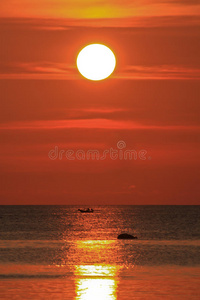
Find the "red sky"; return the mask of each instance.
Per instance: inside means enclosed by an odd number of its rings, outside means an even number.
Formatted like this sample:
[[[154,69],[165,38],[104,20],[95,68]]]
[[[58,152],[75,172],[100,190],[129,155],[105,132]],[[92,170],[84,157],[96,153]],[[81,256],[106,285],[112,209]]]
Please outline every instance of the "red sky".
[[[0,144],[0,180],[1,184],[0,197],[1,204],[145,204],[199,204],[199,166],[200,120],[199,116],[200,74],[200,1],[140,0],[136,1],[100,0],[96,1],[72,0],[8,0],[0,2],[0,35],[1,39],[0,56]],[[81,48],[90,43],[102,43],[110,47],[116,55],[117,67],[111,78],[101,82],[94,82],[83,79],[76,69],[76,57]],[[67,158],[51,160],[48,155],[49,151],[57,147],[65,152],[70,149],[85,151],[95,149],[101,153],[111,148],[116,149],[119,141],[127,143],[124,150],[147,151],[146,160],[129,160],[121,159],[112,160],[109,156],[104,160],[68,160]]]

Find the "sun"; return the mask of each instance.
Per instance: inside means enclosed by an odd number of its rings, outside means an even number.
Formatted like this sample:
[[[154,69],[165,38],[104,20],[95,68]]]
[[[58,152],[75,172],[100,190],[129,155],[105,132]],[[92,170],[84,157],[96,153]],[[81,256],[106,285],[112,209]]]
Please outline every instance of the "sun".
[[[102,44],[90,44],[83,48],[78,54],[76,64],[77,62],[77,67],[82,76],[90,80],[97,81],[105,79],[109,77],[113,72],[115,68],[116,64],[116,59],[114,54],[111,49],[106,46]]]

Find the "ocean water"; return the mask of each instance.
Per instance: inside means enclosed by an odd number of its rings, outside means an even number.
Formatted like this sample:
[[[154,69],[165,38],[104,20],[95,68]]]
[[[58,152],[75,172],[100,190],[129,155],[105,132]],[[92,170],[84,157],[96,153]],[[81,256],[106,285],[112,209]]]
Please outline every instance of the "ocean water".
[[[162,299],[200,299],[200,206],[93,206],[94,213],[84,214],[79,212],[77,206],[0,206],[0,299],[68,299],[91,300]],[[117,235],[126,232],[137,236],[138,240],[118,240]]]

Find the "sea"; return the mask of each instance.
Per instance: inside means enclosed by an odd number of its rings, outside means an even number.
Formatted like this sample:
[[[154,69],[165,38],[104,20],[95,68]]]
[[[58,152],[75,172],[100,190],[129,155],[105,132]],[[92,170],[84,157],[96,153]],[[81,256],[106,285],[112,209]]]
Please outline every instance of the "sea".
[[[65,300],[118,300],[141,299],[200,299],[200,206],[92,206],[94,213],[81,213],[78,208],[86,209],[86,206],[0,206],[0,299],[5,300],[29,299],[42,300],[48,299]],[[120,240],[116,238],[122,233],[127,233],[138,237],[138,239],[128,240]]]

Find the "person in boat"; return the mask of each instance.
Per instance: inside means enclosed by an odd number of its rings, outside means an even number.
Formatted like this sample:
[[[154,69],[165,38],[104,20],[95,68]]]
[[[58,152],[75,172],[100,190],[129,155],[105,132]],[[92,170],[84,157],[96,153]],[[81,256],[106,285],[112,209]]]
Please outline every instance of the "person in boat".
[[[93,212],[93,209],[89,208],[88,207],[86,211],[89,212]]]
[[[89,208],[88,208],[84,210],[80,209],[77,209],[81,212],[93,212],[93,209]]]

